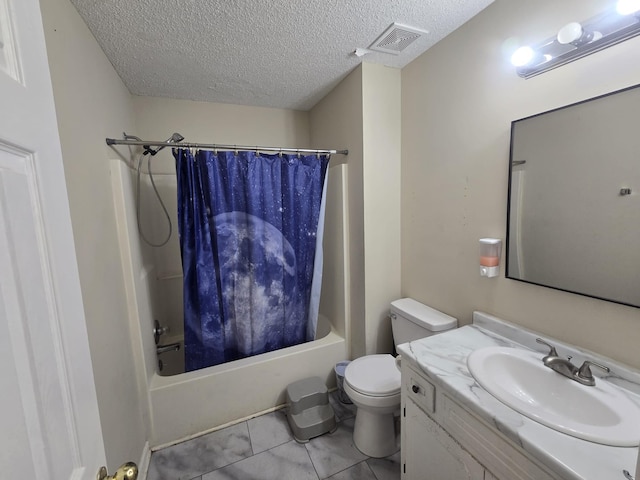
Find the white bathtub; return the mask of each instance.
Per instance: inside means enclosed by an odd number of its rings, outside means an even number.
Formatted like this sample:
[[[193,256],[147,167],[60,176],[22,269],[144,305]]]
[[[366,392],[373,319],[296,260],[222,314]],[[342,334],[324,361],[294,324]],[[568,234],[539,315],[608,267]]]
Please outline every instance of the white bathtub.
[[[331,387],[335,382],[333,368],[336,363],[346,358],[346,342],[322,315],[318,324],[318,340],[203,369],[171,376],[161,376],[156,373],[152,378],[149,394],[152,426],[151,445],[155,447],[176,442],[277,407],[285,402],[285,389],[291,382],[313,376],[319,376]],[[167,353],[159,357],[164,359]]]
[[[172,376],[185,373],[184,342],[184,335],[177,336],[162,336],[161,346],[178,344],[180,349],[176,350],[167,351],[158,355],[159,364],[157,373],[161,376]],[[328,335],[331,331],[331,326],[326,317],[320,316],[318,321],[317,334],[317,340],[321,339]],[[160,366],[160,361],[162,364],[162,369]]]
[[[157,372],[158,360],[156,356],[152,328],[154,318],[175,331],[181,330],[175,325],[170,325],[170,319],[180,317],[177,306],[183,303],[167,295],[167,273],[179,267],[179,255],[166,254],[160,249],[149,250],[138,240],[135,201],[135,173],[117,158],[111,161],[114,198],[118,215],[118,235],[125,272],[124,279],[134,352],[134,360],[140,392],[148,392],[148,402],[143,405],[141,415],[150,432],[149,445],[155,447],[170,444],[276,408],[285,402],[284,390],[289,383],[312,376],[319,376],[330,386],[335,385],[333,366],[348,357],[345,338],[326,322],[319,330],[318,340],[304,344],[192,372],[162,377]],[[343,215],[347,208],[346,179],[346,165],[329,168],[329,183],[334,184],[332,200],[327,202],[327,223],[325,227],[325,283],[322,288],[327,311],[335,315],[340,332],[347,332],[346,281],[348,274],[342,254],[347,243]],[[173,343],[180,338],[162,338],[162,344]],[[175,188],[175,177],[166,176],[165,180]],[[179,251],[179,246],[174,244],[174,253]],[[148,219],[148,212],[142,219]]]

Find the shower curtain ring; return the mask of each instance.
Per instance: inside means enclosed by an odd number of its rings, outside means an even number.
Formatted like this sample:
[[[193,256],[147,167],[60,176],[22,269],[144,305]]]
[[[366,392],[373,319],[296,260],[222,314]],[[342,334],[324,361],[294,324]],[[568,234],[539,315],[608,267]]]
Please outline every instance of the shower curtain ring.
[[[234,144],[234,154],[237,156],[239,152],[238,151],[237,145]]]
[[[255,152],[257,157],[260,157],[260,153],[257,144],[255,147]]]
[[[283,155],[282,149],[281,147],[278,154],[281,159]]]

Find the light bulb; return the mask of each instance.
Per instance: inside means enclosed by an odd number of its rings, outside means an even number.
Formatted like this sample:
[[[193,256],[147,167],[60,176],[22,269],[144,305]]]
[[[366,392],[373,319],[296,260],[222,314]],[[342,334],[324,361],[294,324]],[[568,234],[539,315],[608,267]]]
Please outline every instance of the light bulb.
[[[524,46],[519,48],[515,51],[511,57],[511,63],[517,67],[521,67],[526,65],[531,62],[534,57],[534,52],[532,48],[527,46]]]
[[[640,11],[640,0],[618,0],[616,7],[617,12],[621,15],[630,15]]]
[[[571,22],[561,28],[557,35],[557,41],[561,44],[569,44],[578,41],[582,37],[583,33],[583,29],[579,22]]]

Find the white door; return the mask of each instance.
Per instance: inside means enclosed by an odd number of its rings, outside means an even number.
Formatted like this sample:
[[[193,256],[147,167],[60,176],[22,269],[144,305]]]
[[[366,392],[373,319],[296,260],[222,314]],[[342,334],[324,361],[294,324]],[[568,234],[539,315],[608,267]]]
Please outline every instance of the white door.
[[[105,457],[75,255],[64,175],[42,24],[38,0],[0,0],[0,382],[0,477],[5,478],[65,480],[94,480],[99,466],[104,464]]]

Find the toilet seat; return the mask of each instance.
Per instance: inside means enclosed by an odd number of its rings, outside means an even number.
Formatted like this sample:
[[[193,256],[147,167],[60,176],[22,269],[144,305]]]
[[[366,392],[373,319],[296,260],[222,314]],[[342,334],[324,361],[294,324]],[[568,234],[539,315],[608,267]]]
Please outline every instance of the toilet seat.
[[[345,371],[345,382],[354,390],[363,395],[374,397],[385,397],[399,395],[401,387],[401,375],[396,365],[394,357],[389,354],[380,354],[361,357],[349,363]]]

